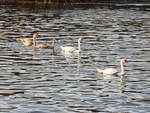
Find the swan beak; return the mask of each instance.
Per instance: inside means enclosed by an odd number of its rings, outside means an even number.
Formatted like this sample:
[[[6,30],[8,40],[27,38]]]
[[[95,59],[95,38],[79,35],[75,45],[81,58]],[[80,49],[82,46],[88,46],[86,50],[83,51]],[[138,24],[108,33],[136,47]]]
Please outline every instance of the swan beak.
[[[123,61],[126,63],[128,63],[128,61],[126,60]]]

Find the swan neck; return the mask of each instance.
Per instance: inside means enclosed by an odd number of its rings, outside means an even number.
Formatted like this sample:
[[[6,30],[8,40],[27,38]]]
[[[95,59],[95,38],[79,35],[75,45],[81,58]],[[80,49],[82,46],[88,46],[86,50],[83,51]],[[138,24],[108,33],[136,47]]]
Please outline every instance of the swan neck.
[[[33,36],[33,45],[35,48],[36,44],[36,40]]]
[[[55,39],[54,37],[52,44],[52,48],[54,49],[55,45]]]
[[[124,74],[124,66],[122,61],[120,61],[121,69],[120,75],[121,73],[121,75]]]
[[[79,39],[78,42],[78,51],[80,52],[81,51],[80,40],[82,39]]]

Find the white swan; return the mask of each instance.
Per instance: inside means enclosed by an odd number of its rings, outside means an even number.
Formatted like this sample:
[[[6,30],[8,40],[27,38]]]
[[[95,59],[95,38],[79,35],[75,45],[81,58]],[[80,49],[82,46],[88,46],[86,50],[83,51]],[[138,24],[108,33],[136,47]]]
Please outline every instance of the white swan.
[[[121,68],[121,72],[120,72],[117,70],[113,68],[109,68],[102,70],[98,68],[97,67],[97,72],[104,75],[119,75],[120,76],[124,74],[124,65],[123,64],[127,63],[127,60],[123,58],[121,58],[120,61]]]
[[[64,54],[70,54],[74,52],[80,52],[81,50],[80,44],[81,40],[81,38],[79,38],[78,41],[78,51],[76,48],[68,46],[61,46],[61,49]]]

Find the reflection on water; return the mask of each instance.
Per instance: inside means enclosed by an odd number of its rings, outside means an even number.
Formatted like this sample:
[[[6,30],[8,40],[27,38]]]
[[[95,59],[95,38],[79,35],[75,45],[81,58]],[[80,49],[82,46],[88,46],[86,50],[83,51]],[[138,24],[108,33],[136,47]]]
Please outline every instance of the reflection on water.
[[[139,8],[133,9],[120,9],[98,8],[85,9],[77,8],[79,9],[43,10],[33,11],[26,9],[22,9],[15,7],[8,8],[6,7],[0,6],[0,66],[0,112],[31,113],[39,113],[80,112],[88,113],[95,112],[139,112],[141,113],[150,112],[149,107],[150,107],[149,98],[150,88],[149,90],[150,75],[149,77],[150,61],[149,57],[150,55],[150,13],[148,9],[144,10]],[[96,72],[96,67],[111,67],[120,68],[117,59],[123,56],[126,57],[129,61],[125,68],[126,74],[121,77],[104,77]],[[47,45],[51,45],[53,37],[56,37],[55,51],[49,48],[45,49],[37,49],[35,50],[31,47],[26,47],[20,44],[20,38],[22,37],[29,36],[32,31],[38,31],[40,36],[37,40],[37,43],[46,43]],[[66,56],[61,53],[60,46],[69,44],[67,45],[77,47],[77,40],[79,37],[83,37],[81,48],[82,52],[79,54]]]

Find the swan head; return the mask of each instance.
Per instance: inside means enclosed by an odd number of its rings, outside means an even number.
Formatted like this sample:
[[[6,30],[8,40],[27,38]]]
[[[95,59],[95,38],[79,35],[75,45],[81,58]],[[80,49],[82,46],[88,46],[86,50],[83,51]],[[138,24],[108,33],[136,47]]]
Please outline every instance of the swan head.
[[[82,38],[79,38],[78,41],[80,42]]]
[[[128,63],[127,59],[124,58],[120,58],[120,62],[124,64]]]
[[[38,38],[38,33],[37,32],[33,32],[32,35],[32,36],[34,39]]]

